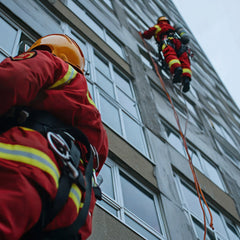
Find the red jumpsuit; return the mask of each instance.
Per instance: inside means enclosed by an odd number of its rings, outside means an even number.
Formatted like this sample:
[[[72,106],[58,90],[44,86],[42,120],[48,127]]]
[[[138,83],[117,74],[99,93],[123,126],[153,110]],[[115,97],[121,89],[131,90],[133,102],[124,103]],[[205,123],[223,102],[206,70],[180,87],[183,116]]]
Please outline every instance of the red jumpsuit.
[[[90,96],[85,77],[68,64],[59,58],[46,51],[32,51],[20,55],[14,58],[7,58],[0,63],[0,116],[4,114],[14,106],[29,106],[34,109],[45,110],[50,112],[66,123],[74,126],[78,128],[88,137],[89,141],[97,150],[99,154],[100,165],[98,171],[98,173],[105,161],[108,153],[108,144],[106,132],[102,123],[100,114]],[[38,221],[41,211],[42,202],[38,192],[39,187],[47,192],[53,200],[56,195],[60,173],[60,169],[53,153],[49,147],[47,140],[38,132],[34,130],[19,126],[12,128],[0,135],[0,240],[17,240],[26,232]],[[82,206],[82,200],[84,195],[77,186],[73,184],[66,204],[59,214],[55,218],[47,227],[47,229],[54,229],[70,225],[76,218]],[[87,238],[91,233],[91,226],[93,210],[96,200],[92,191],[92,200],[86,223],[79,231],[83,240]]]
[[[142,34],[143,38],[150,39],[153,35],[155,39],[155,40],[162,45],[162,49],[161,49],[165,58],[165,60],[169,67],[171,73],[173,74],[175,70],[178,66],[182,68],[182,76],[185,76],[191,78],[192,73],[191,70],[189,58],[187,53],[185,50],[180,56],[176,56],[180,49],[181,51],[182,44],[180,40],[175,38],[169,38],[168,36],[168,32],[171,31],[175,31],[174,27],[173,27],[168,23],[165,21],[160,21],[160,22],[147,30]],[[165,40],[168,38],[171,42],[171,44],[167,44],[167,45],[163,43],[163,40]]]

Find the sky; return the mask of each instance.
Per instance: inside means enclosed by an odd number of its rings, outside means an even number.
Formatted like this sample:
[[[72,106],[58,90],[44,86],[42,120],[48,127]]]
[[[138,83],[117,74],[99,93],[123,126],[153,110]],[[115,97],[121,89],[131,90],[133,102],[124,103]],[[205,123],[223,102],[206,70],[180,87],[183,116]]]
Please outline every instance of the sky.
[[[240,0],[172,0],[201,47],[208,58],[228,91],[240,110],[240,13]]]

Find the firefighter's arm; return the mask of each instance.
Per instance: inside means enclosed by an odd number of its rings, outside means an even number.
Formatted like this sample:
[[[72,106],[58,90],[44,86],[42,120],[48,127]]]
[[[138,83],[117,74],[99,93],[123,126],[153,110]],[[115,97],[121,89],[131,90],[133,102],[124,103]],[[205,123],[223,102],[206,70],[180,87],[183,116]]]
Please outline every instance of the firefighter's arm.
[[[143,32],[142,37],[146,39],[150,39],[153,35],[154,36],[156,29],[155,27],[152,27],[147,30]]]
[[[2,115],[15,106],[28,106],[30,102],[34,100],[41,90],[46,88],[50,86],[61,77],[61,74],[64,74],[67,70],[67,65],[62,61],[48,52],[44,51],[33,51],[24,53],[16,57],[7,58],[2,62],[0,64],[0,116]]]

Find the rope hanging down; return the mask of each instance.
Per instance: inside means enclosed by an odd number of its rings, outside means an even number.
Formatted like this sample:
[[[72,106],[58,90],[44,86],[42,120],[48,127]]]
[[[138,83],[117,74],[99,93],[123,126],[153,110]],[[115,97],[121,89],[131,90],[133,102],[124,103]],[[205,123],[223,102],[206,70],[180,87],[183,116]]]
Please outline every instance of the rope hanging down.
[[[139,34],[150,57],[155,69],[157,75],[159,79],[163,89],[170,103],[173,110],[174,114],[178,127],[179,132],[182,139],[185,150],[188,157],[188,161],[193,175],[195,187],[196,189],[200,205],[203,213],[204,223],[204,240],[206,239],[207,228],[206,223],[206,215],[201,199],[202,198],[208,210],[210,217],[210,224],[209,224],[212,229],[214,229],[213,224],[213,219],[210,208],[209,207],[207,203],[205,198],[198,181],[194,168],[188,149],[186,140],[185,136],[182,131],[179,120],[179,118],[176,111],[171,98],[169,94],[166,89],[165,84],[158,70],[158,66],[152,57],[149,51],[146,43],[142,36],[141,32],[139,32]]]

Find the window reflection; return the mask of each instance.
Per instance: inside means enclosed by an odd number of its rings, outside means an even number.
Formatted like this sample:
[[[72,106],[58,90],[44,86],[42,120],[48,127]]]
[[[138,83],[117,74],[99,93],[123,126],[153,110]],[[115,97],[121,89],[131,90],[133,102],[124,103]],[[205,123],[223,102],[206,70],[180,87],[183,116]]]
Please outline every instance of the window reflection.
[[[17,35],[17,29],[16,29],[9,24],[2,18],[0,16],[0,28],[1,34],[0,43],[0,47],[10,55],[12,54],[13,46],[14,46]]]
[[[120,176],[122,189],[123,194],[124,204],[125,207],[137,216],[139,217],[151,226],[156,230],[162,233],[157,216],[153,198],[153,196],[151,195],[142,188],[135,183],[123,173],[122,172]]]

